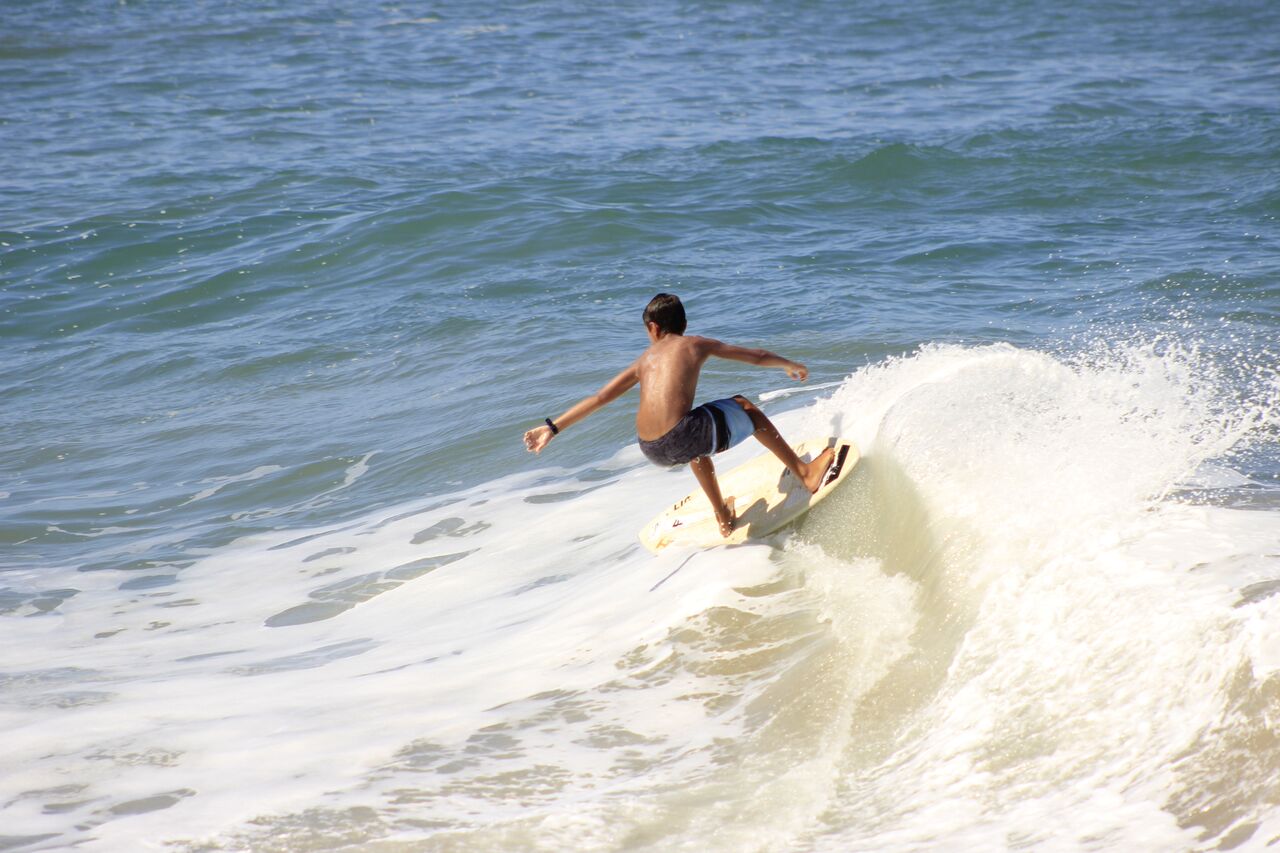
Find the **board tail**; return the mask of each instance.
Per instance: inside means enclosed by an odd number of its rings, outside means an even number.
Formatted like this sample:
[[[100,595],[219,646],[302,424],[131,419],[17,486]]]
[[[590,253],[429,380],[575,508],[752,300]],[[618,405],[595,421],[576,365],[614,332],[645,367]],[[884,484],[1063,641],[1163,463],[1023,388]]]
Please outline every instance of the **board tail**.
[[[820,488],[824,487],[838,479],[849,454],[850,448],[850,444],[843,444],[840,447],[835,460],[828,469],[824,477]]]

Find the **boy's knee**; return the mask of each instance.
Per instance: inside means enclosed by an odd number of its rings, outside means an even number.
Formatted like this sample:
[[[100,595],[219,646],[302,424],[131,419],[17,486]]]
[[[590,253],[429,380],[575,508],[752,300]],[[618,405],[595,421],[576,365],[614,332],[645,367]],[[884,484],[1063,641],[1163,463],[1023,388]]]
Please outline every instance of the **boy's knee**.
[[[765,428],[771,425],[766,415],[748,399],[741,395],[735,395],[732,399],[739,403],[751,421],[755,429],[760,429]]]

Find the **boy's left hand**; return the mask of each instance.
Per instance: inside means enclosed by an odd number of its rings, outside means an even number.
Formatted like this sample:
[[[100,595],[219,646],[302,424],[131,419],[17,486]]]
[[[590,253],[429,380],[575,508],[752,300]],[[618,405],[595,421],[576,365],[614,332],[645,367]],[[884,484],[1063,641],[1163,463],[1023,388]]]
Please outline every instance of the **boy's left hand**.
[[[523,437],[527,450],[536,454],[540,452],[549,442],[554,435],[548,426],[543,425],[525,432]]]

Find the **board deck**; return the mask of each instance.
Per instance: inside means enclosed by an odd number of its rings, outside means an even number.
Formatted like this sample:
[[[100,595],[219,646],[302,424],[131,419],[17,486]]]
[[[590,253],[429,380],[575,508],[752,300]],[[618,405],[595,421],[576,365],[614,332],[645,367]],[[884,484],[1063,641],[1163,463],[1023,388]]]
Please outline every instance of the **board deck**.
[[[773,453],[767,451],[728,472],[717,472],[722,496],[735,498],[736,525],[730,536],[722,537],[712,508],[702,489],[698,488],[659,514],[641,529],[639,537],[643,545],[655,554],[672,545],[703,547],[740,543],[772,533],[801,516],[835,489],[854,469],[859,458],[858,448],[851,440],[833,437],[807,439],[793,446],[800,458],[808,462],[827,447],[835,448],[835,458],[824,483],[816,493],[810,494]]]

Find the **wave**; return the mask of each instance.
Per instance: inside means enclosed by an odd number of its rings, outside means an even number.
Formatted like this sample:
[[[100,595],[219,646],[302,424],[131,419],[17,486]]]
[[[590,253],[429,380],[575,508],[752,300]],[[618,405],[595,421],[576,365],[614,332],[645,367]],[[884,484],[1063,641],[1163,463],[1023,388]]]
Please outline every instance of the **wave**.
[[[645,466],[633,446],[588,468],[533,471],[336,525],[255,534],[151,581],[102,572],[16,573],[2,600],[13,617],[0,621],[0,649],[43,648],[39,670],[6,661],[0,691],[24,734],[1,781],[11,833],[114,848],[150,843],[299,846],[384,840],[481,849],[908,849],[1046,842],[1177,847],[1280,835],[1271,779],[1280,767],[1273,712],[1280,697],[1280,651],[1268,628],[1280,614],[1280,513],[1217,506],[1200,490],[1258,486],[1230,469],[1242,450],[1274,441],[1280,389],[1265,364],[1243,379],[1195,351],[1156,345],[1100,349],[1068,358],[1006,346],[931,346],[860,369],[811,404],[776,416],[784,435],[840,433],[857,439],[866,457],[842,490],[771,542],[652,558],[638,546],[634,531],[693,479]],[[213,482],[205,494],[268,472],[259,469]],[[719,464],[731,465],[759,451],[744,445]]]

